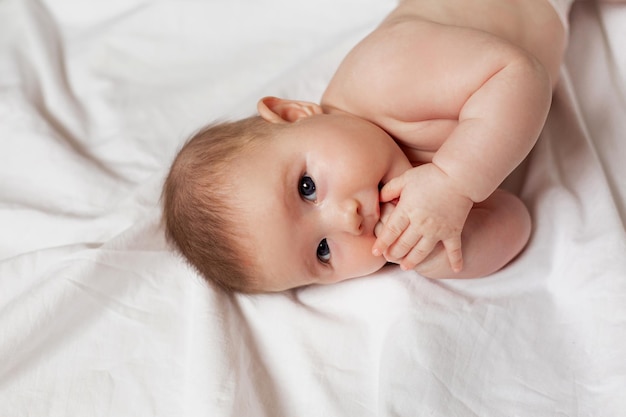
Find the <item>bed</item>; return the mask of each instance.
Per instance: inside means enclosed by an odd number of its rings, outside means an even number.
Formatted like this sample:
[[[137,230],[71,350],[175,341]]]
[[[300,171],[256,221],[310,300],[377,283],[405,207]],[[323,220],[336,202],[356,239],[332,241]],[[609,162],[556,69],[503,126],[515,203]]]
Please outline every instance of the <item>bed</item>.
[[[535,220],[528,248],[508,267],[484,280],[431,280],[389,266],[373,275],[332,286],[315,286],[273,295],[226,295],[205,284],[166,244],[160,221],[160,187],[172,158],[190,133],[211,120],[251,115],[257,99],[268,94],[316,101],[343,55],[393,8],[395,0],[180,0],[112,0],[104,2],[73,0],[2,0],[0,8],[0,415],[5,416],[590,416],[626,416],[626,5],[577,0],[571,12],[569,48],[547,124],[529,159],[520,192]]]

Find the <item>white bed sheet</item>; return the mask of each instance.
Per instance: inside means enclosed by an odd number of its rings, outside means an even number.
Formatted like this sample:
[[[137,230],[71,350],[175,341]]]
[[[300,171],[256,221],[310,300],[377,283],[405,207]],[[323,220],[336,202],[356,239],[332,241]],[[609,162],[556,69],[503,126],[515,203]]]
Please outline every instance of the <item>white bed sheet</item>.
[[[340,58],[396,4],[391,0],[208,0],[162,1],[0,0],[0,416],[617,416],[626,414],[626,26],[626,6],[578,1],[572,11],[570,46],[547,125],[531,157],[521,194],[533,213],[535,230],[528,248],[513,264],[489,278],[469,281],[431,281],[395,268],[329,287],[314,287],[273,295],[228,297],[211,289],[165,245],[159,221],[160,186],[173,155],[191,131],[216,118],[244,116],[254,111],[255,100],[266,94],[317,100]]]

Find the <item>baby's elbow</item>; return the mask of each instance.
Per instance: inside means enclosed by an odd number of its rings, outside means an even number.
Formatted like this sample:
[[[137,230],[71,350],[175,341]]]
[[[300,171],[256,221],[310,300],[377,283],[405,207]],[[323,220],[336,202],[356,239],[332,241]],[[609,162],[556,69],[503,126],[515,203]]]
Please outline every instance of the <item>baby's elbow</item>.
[[[519,51],[519,53],[513,64],[519,73],[520,77],[523,81],[523,88],[528,94],[532,94],[536,99],[541,101],[545,104],[546,108],[549,108],[552,98],[553,85],[556,83],[556,77],[558,77],[558,73],[555,75],[538,59],[532,55],[523,51]]]
[[[519,49],[516,54],[511,58],[505,70],[509,78],[511,89],[509,90],[510,98],[516,104],[516,110],[520,116],[518,120],[520,131],[525,132],[524,136],[533,144],[538,136],[546,120],[552,101],[552,81],[548,71],[539,60]]]

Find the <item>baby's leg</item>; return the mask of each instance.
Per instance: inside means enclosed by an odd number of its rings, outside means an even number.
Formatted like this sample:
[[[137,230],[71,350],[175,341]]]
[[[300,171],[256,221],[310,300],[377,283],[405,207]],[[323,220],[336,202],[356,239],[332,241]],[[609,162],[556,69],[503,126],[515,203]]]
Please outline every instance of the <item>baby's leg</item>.
[[[500,269],[513,259],[525,247],[530,235],[531,223],[530,216],[526,207],[518,197],[504,190],[497,190],[488,199],[475,205],[468,216],[462,235],[462,245],[464,265],[461,272],[455,273],[451,270],[446,253],[441,242],[435,249],[428,258],[414,269],[423,276],[431,278],[474,278],[486,276]]]

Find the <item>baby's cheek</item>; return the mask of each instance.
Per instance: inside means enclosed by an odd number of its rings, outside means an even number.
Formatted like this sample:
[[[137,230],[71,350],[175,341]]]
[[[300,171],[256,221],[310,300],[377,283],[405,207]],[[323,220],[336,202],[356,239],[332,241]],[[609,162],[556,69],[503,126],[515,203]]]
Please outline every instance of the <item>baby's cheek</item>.
[[[367,275],[376,271],[384,266],[386,262],[385,258],[381,256],[375,256],[372,254],[372,250],[375,240],[373,239],[367,239],[362,242],[362,245],[359,249],[359,254],[357,264],[355,265],[355,269],[358,270],[358,275],[361,276]]]

